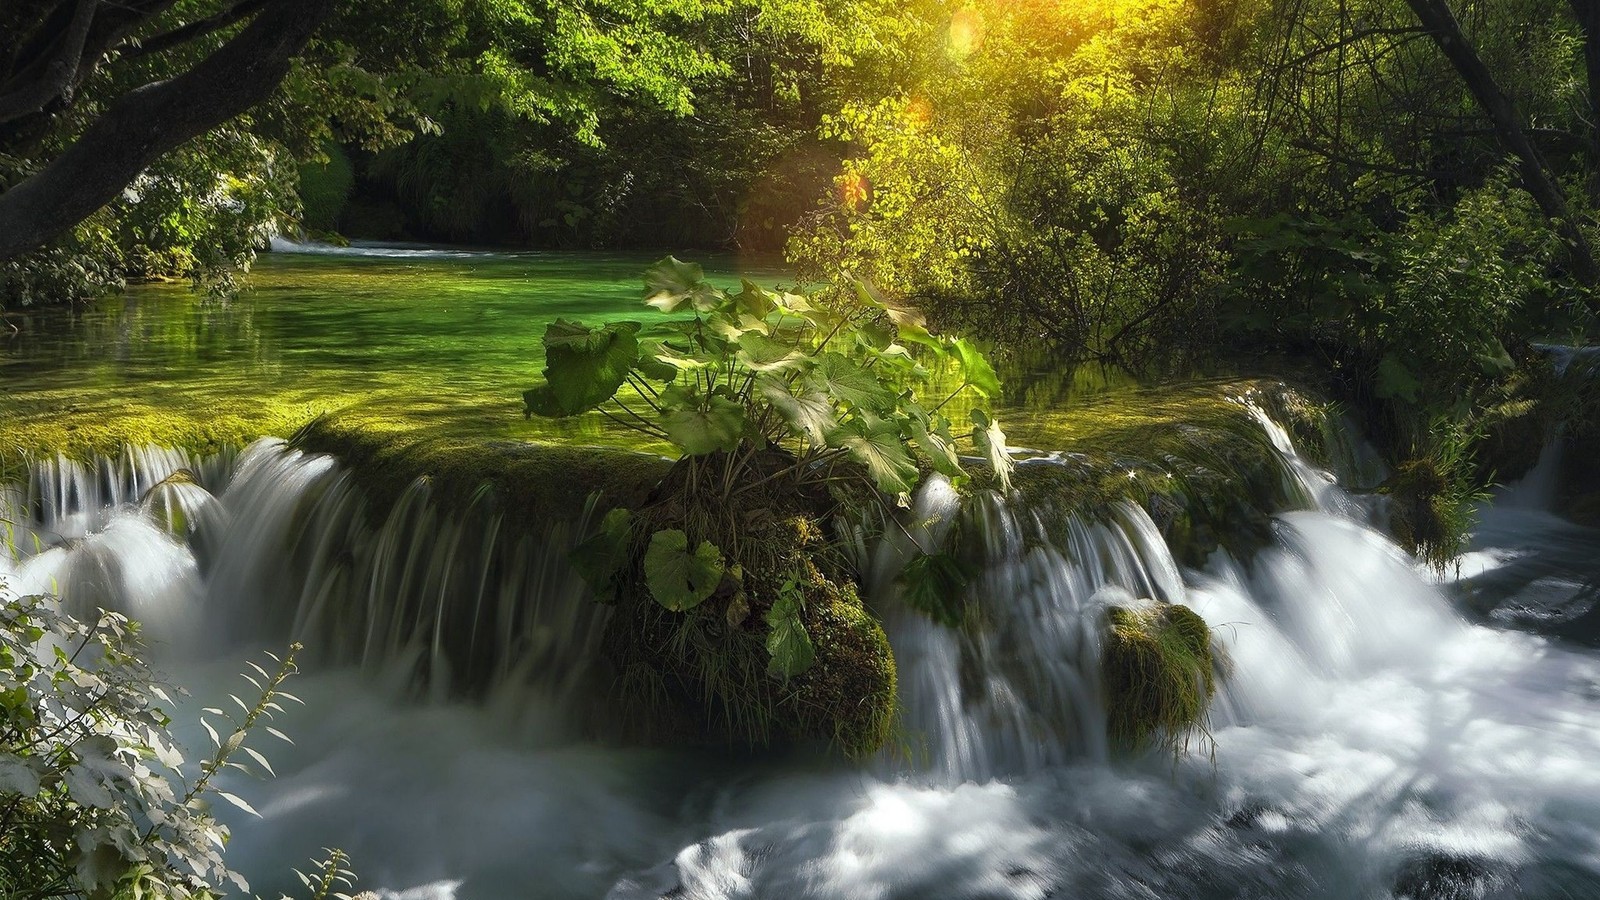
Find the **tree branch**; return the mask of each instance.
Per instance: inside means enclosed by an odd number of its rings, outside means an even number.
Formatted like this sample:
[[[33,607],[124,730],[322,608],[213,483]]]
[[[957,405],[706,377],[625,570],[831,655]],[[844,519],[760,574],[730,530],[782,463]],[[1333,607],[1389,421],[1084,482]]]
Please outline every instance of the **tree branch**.
[[[188,72],[169,81],[148,84],[119,98],[73,145],[43,169],[0,196],[0,261],[42,246],[115,198],[159,157],[267,98],[287,73],[290,59],[300,52],[338,0],[271,0],[248,27]]]
[[[0,95],[0,123],[9,122],[41,110],[52,101],[69,93],[75,84],[85,45],[99,4],[97,0],[77,0],[75,10],[65,33],[58,39],[56,49],[43,64],[30,74],[25,83]]]
[[[125,59],[135,59],[164,51],[231,26],[249,17],[265,6],[269,0],[242,0],[233,6],[212,16],[198,20],[141,41],[128,41],[115,48]]]
[[[1446,0],[1406,0],[1441,52],[1452,65],[1480,107],[1489,118],[1500,142],[1516,159],[1523,187],[1532,197],[1567,245],[1567,260],[1572,275],[1586,287],[1593,288],[1600,284],[1600,270],[1587,239],[1572,217],[1566,198],[1554,181],[1542,156],[1532,143],[1510,99],[1500,87],[1472,44],[1467,40]]]

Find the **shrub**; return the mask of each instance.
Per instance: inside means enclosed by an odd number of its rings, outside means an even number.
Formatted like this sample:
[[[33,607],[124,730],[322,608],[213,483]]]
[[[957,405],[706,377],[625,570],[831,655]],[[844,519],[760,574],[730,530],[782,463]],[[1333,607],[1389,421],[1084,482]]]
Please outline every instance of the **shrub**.
[[[215,778],[226,769],[248,770],[241,756],[270,773],[266,757],[245,742],[252,731],[279,710],[283,682],[294,672],[293,649],[270,670],[251,664],[255,674],[245,676],[260,692],[253,705],[233,697],[240,711],[237,715],[210,708],[201,722],[215,744],[210,757],[188,762],[169,731],[171,698],[139,656],[138,625],[117,614],[104,612],[92,625],[63,614],[51,597],[10,597],[0,585],[0,895],[15,900],[38,898],[208,898],[220,896],[228,883],[246,890],[245,879],[227,868],[221,856],[230,832],[210,811],[218,799],[253,813],[246,801],[221,789]],[[345,874],[342,853],[321,864],[311,886],[324,898]]]

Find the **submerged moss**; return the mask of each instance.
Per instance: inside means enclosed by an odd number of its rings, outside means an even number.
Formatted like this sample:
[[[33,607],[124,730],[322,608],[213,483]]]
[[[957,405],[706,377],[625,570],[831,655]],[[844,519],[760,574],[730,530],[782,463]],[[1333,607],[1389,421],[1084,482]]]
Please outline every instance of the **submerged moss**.
[[[1097,514],[1111,504],[1124,499],[1142,506],[1153,518],[1176,555],[1187,564],[1199,564],[1210,551],[1220,546],[1241,557],[1270,541],[1270,517],[1279,510],[1307,503],[1265,430],[1239,398],[1248,398],[1295,422],[1298,439],[1320,446],[1325,410],[1275,382],[1212,382],[1155,392],[1139,391],[1106,396],[1053,417],[1052,435],[1066,453],[1062,458],[1023,463],[1013,478],[1022,499],[1047,518]]]
[[[1209,627],[1199,615],[1184,605],[1151,602],[1137,607],[1111,607],[1108,612],[1108,628],[1101,661],[1108,720],[1108,734],[1114,745],[1134,750],[1157,744],[1176,751],[1187,744],[1188,737],[1195,729],[1203,729],[1207,710],[1216,686],[1216,666]]]
[[[592,495],[601,495],[601,508],[639,505],[670,468],[670,461],[652,454],[610,448],[565,446],[510,440],[475,440],[432,432],[386,427],[384,420],[351,413],[318,417],[298,430],[290,442],[298,449],[335,456],[345,464],[377,515],[385,514],[416,479],[427,478],[441,503],[465,507],[486,488],[496,493],[511,523],[540,530],[557,520],[576,520]]]

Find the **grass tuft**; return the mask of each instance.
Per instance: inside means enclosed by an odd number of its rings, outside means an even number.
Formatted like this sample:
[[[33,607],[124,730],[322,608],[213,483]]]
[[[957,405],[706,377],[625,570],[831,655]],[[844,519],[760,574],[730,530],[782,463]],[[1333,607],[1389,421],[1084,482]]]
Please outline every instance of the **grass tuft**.
[[[1204,732],[1207,711],[1216,687],[1216,664],[1209,627],[1197,613],[1183,605],[1151,602],[1137,607],[1111,607],[1108,612],[1108,631],[1101,661],[1108,718],[1108,733],[1113,745],[1133,752],[1155,745],[1176,754],[1185,749],[1195,731]]]

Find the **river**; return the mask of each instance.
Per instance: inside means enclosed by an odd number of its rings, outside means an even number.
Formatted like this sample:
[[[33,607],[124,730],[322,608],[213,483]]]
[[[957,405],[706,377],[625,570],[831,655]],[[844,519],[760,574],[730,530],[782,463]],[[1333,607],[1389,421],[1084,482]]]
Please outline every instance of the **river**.
[[[581,682],[598,615],[560,559],[562,526],[536,543],[502,533],[497,521],[434,509],[423,492],[382,523],[363,519],[356,489],[338,463],[266,440],[234,451],[130,453],[95,467],[42,458],[5,498],[36,540],[0,557],[0,571],[15,591],[59,589],[71,603],[113,606],[148,622],[158,664],[195,695],[179,721],[226,696],[244,659],[296,637],[312,645],[307,670],[290,687],[307,702],[276,723],[295,744],[265,746],[278,777],[229,782],[261,815],[228,814],[235,835],[227,856],[261,894],[294,887],[286,873],[329,845],[349,851],[362,887],[407,900],[543,897],[678,898],[1595,898],[1600,888],[1600,652],[1581,640],[1551,638],[1529,608],[1571,617],[1600,587],[1600,533],[1555,518],[1538,472],[1485,507],[1472,551],[1442,575],[1417,564],[1371,525],[1371,504],[1313,465],[1264,412],[1254,417],[1302,492],[1275,515],[1267,545],[1246,559],[1217,550],[1198,565],[1181,565],[1144,509],[1130,504],[1049,521],[998,497],[980,518],[990,562],[977,587],[994,605],[988,631],[964,637],[881,601],[900,669],[902,729],[890,753],[856,765],[803,749],[755,755],[636,747],[596,741],[572,724],[574,710],[600,702]],[[195,421],[241,407],[371,402],[420,427],[489,428],[496,437],[564,438],[522,424],[514,398],[537,368],[537,335],[549,318],[624,315],[636,300],[638,258],[393,252],[400,255],[271,255],[252,276],[254,291],[227,307],[204,307],[159,287],[54,323],[43,313],[0,350],[6,412],[24,430],[155,407]],[[1230,663],[1207,730],[1184,756],[1116,757],[1107,751],[1095,672],[1095,617],[1129,595],[1189,604],[1212,624]],[[438,621],[480,621],[488,608],[506,612],[469,646],[494,669],[488,694],[466,701],[447,689]],[[175,540],[141,497],[179,467],[198,474],[184,492],[188,523]],[[935,481],[920,493],[918,523],[955,515],[955,496]],[[896,554],[886,546],[870,562],[867,586],[892,582]],[[1050,429],[1030,427],[1029,445],[1049,448]],[[419,658],[436,677],[418,687]]]

